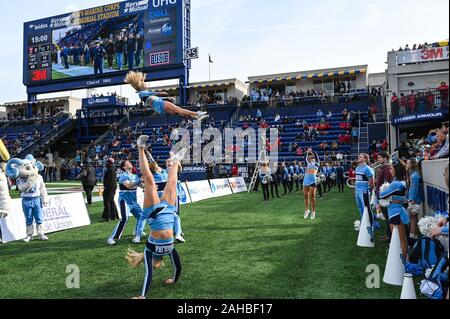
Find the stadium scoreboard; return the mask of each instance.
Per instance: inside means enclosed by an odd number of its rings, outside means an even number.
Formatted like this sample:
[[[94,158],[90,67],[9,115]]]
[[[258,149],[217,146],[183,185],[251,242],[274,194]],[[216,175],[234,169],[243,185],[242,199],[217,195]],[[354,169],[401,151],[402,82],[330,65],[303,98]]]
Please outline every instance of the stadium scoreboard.
[[[90,84],[118,84],[130,67],[149,73],[155,70],[171,68],[179,70],[186,67],[184,58],[185,42],[185,5],[190,1],[182,0],[141,0],[137,1],[124,1],[24,23],[24,38],[23,83],[30,88],[48,86],[59,83],[59,87],[70,89],[86,86]],[[116,55],[113,56],[114,65],[107,64],[107,57],[103,56],[103,69],[98,71],[98,60],[95,60],[96,52],[96,46],[99,41],[105,49],[111,40],[115,46],[120,36],[125,42],[125,50],[123,60],[123,66],[119,67]],[[126,48],[135,46],[134,50],[128,52]],[[181,70],[172,74],[184,74]],[[130,60],[130,55],[137,55]]]

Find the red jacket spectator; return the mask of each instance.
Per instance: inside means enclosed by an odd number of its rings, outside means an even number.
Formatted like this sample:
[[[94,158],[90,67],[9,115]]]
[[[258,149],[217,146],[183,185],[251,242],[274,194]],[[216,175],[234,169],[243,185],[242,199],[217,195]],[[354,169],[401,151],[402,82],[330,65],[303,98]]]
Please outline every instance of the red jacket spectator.
[[[238,167],[235,163],[234,166],[233,165],[231,173],[233,177],[238,177]]]
[[[439,93],[440,91],[441,99],[441,107],[448,107],[448,106],[449,86],[444,82],[443,81],[439,87],[438,88]]]
[[[264,122],[260,124],[260,128],[261,128],[265,129],[269,127],[269,124],[265,122]]]
[[[388,143],[387,139],[384,139],[382,145],[382,149],[383,151],[387,151]]]
[[[416,103],[416,96],[412,91],[411,94],[408,95],[408,106],[411,112],[414,112],[415,111]]]

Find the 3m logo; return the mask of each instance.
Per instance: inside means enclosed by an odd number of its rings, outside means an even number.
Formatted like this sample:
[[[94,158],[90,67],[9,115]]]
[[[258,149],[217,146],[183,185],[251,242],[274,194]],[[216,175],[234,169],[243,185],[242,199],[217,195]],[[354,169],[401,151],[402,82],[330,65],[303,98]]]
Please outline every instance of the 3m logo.
[[[151,66],[155,66],[169,64],[170,62],[170,55],[169,51],[164,51],[166,52],[162,52],[154,53],[150,54],[150,64]]]
[[[32,81],[40,81],[47,80],[48,73],[47,70],[36,70],[32,72]]]

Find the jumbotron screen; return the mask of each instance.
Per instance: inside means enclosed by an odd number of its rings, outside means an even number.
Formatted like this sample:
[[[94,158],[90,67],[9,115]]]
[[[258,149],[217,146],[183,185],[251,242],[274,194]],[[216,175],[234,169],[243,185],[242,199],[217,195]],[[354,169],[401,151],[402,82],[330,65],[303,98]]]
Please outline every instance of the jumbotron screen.
[[[131,69],[138,69],[142,70],[183,63],[182,0],[140,0],[115,3],[30,22],[24,23],[24,85],[31,85],[58,81],[77,80],[83,78],[92,78],[115,75],[126,72]]]

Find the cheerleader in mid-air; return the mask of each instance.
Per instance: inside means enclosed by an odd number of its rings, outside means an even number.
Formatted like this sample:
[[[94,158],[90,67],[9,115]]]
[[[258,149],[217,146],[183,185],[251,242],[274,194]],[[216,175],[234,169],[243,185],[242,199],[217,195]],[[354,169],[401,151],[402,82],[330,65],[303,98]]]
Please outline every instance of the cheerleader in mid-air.
[[[195,112],[180,108],[171,102],[163,100],[164,97],[168,97],[168,94],[164,92],[156,93],[158,92],[151,92],[148,84],[145,83],[146,76],[143,72],[130,71],[127,75],[125,79],[125,83],[129,84],[139,93],[139,97],[145,105],[153,109],[157,114],[162,115],[170,114],[171,115],[179,115],[184,117],[187,116],[197,120],[201,121],[209,117],[207,112]]]
[[[305,174],[303,182],[304,190],[304,194],[305,210],[304,219],[307,219],[311,213],[311,218],[313,221],[316,217],[316,202],[317,182],[317,178],[316,176],[319,170],[320,161],[318,154],[309,149],[306,154],[306,162],[307,166],[305,170]],[[310,206],[312,207],[312,214],[310,210]]]
[[[145,145],[149,138],[148,136],[141,136],[138,140],[140,170],[145,184],[144,207],[144,213],[150,226],[151,232],[144,253],[140,254],[130,250],[127,255],[127,259],[132,266],[137,267],[144,261],[146,270],[143,287],[141,295],[135,299],[145,299],[149,291],[154,269],[161,268],[162,256],[170,256],[174,267],[174,273],[173,277],[165,281],[165,285],[172,285],[176,283],[180,276],[182,268],[180,258],[174,244],[174,232],[177,198],[177,194],[178,174],[181,161],[184,157],[188,149],[184,148],[177,154],[171,157],[167,162],[168,177],[164,192],[160,199],[156,183],[149,164],[145,149]]]

